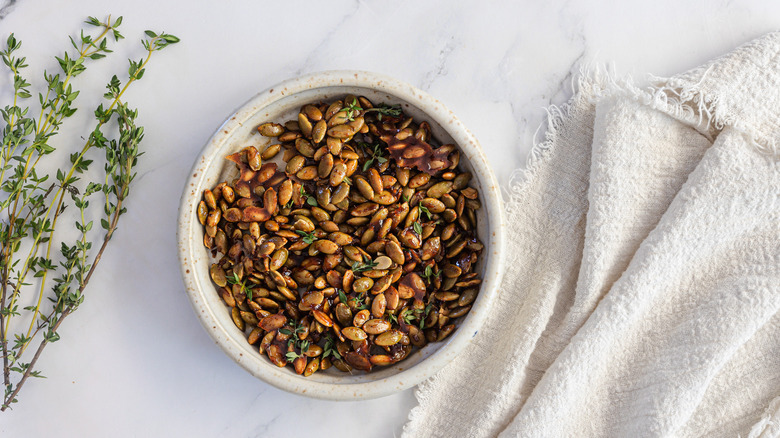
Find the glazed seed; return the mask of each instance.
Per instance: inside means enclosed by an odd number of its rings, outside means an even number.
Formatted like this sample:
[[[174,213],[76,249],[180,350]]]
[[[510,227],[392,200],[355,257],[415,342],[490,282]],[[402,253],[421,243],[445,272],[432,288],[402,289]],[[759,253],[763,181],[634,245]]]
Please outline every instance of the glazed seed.
[[[416,189],[423,186],[423,185],[427,184],[430,179],[430,174],[424,173],[419,173],[410,179],[407,185],[409,188]]]
[[[329,240],[319,240],[313,243],[313,247],[318,251],[325,254],[334,254],[340,248],[337,244]]]
[[[305,368],[303,372],[304,377],[308,377],[310,376],[317,371],[320,367],[320,359],[321,358],[317,357],[310,361],[309,363]]]
[[[311,313],[316,320],[318,322],[324,326],[327,327],[331,327],[333,326],[333,322],[328,315],[321,311],[317,310],[313,310]]]
[[[213,192],[208,189],[204,191],[204,200],[207,206],[208,207],[213,210],[217,209],[217,205],[215,196],[214,196]]]
[[[389,346],[394,345],[401,341],[402,336],[402,332],[394,329],[385,332],[377,336],[374,341],[376,345],[383,346]]]
[[[241,318],[245,321],[245,323],[251,326],[255,326],[259,323],[256,317],[252,312],[246,311],[241,311],[240,314]]]
[[[221,211],[219,210],[214,210],[209,213],[209,214],[206,221],[206,224],[213,227],[216,227],[219,222],[221,218]],[[215,230],[214,235],[217,234]]]
[[[368,320],[370,316],[370,312],[366,309],[363,309],[356,313],[353,319],[353,325],[357,327],[362,327]]]
[[[346,139],[352,137],[357,131],[354,126],[347,124],[343,124],[335,126],[327,130],[327,135],[340,139]]]
[[[274,144],[267,146],[261,154],[261,159],[265,160],[269,160],[273,158],[277,155],[281,148],[281,144],[276,143],[278,144]]]
[[[396,177],[398,182],[401,186],[405,186],[409,183],[410,177],[410,173],[408,168],[400,167],[399,166],[396,170]]]
[[[380,318],[384,315],[386,308],[387,303],[384,295],[380,293],[373,299],[372,304],[371,311],[372,315],[376,318]]]
[[[280,248],[273,253],[271,260],[270,268],[272,271],[276,271],[282,267],[286,262],[288,258],[288,250],[284,248]]]
[[[282,125],[274,123],[264,123],[259,126],[258,130],[263,136],[270,137],[277,137],[281,135],[284,131],[284,127]]]
[[[349,245],[353,242],[353,238],[349,234],[341,232],[333,232],[327,237],[336,244],[340,246],[345,246]]]
[[[374,198],[375,194],[373,189],[368,181],[362,177],[359,177],[354,180],[355,185],[359,191],[366,199],[370,200]]]
[[[251,146],[246,148],[245,149],[246,157],[248,166],[255,171],[259,170],[262,163],[261,161],[261,157],[258,151],[255,147]]]
[[[311,135],[312,140],[315,144],[319,144],[325,136],[327,131],[327,124],[325,120],[319,120],[314,126],[312,130]]]
[[[201,201],[198,205],[197,212],[198,218],[201,225],[206,225],[206,221],[208,216],[208,208],[206,205],[205,201]]]
[[[334,164],[334,160],[332,154],[326,153],[320,160],[318,166],[318,176],[323,179],[329,176]]]
[[[370,360],[373,365],[381,366],[385,366],[390,365],[394,362],[392,358],[390,356],[386,355],[372,355],[371,357],[370,355]]]
[[[295,147],[298,152],[302,155],[308,158],[313,158],[315,151],[313,147],[309,141],[304,139],[296,139],[295,143]]]
[[[340,110],[333,115],[328,122],[329,127],[346,124],[345,123],[349,122],[349,116],[346,110]]]
[[[390,286],[393,280],[392,275],[384,275],[376,281],[371,289],[371,293],[375,295],[380,294],[386,291]]]
[[[218,264],[212,264],[210,271],[211,277],[215,284],[220,287],[225,287],[227,284],[227,280],[225,272]]]
[[[371,202],[366,202],[358,205],[349,212],[353,216],[357,216],[362,217],[371,215],[380,209],[379,205]]]
[[[324,295],[320,292],[313,292],[306,295],[302,298],[302,303],[304,303],[310,307],[316,306],[321,304],[324,300]]]
[[[297,178],[305,181],[314,180],[317,176],[317,171],[318,171],[316,166],[306,166],[301,169],[295,174]]]
[[[447,337],[454,331],[455,327],[452,323],[443,327],[442,328],[439,333],[437,337],[436,341],[440,342],[441,341]]]
[[[312,345],[309,345],[308,349],[304,354],[308,357],[315,357],[320,356],[323,352],[323,348],[315,344],[310,344]]]
[[[288,161],[285,169],[286,173],[291,175],[295,174],[302,169],[305,162],[305,158],[301,155],[297,155]]]
[[[231,317],[234,323],[239,330],[243,331],[245,328],[245,323],[244,321],[241,317],[241,312],[238,307],[233,307],[231,310]]]
[[[348,306],[344,303],[339,303],[335,306],[334,311],[337,319],[341,324],[345,326],[351,323],[353,318],[352,313]]]
[[[390,310],[394,310],[398,308],[399,302],[399,296],[398,291],[394,288],[389,288],[383,293],[386,298],[386,307]]]
[[[440,292],[434,294],[436,298],[442,301],[451,301],[456,300],[460,297],[457,293],[447,292]]]
[[[375,193],[381,193],[384,189],[383,182],[382,184],[382,179],[378,171],[374,168],[368,168],[368,176],[369,182]]]
[[[299,356],[293,361],[293,365],[294,369],[297,374],[302,374],[305,370],[307,362],[307,360],[305,356]]]
[[[426,208],[430,211],[430,213],[436,214],[441,213],[446,209],[445,205],[440,200],[433,198],[426,198],[421,201],[421,205]]]
[[[443,181],[438,183],[437,183],[432,186],[427,190],[426,195],[430,198],[434,198],[438,199],[445,194],[449,193],[452,189],[453,183],[449,181]]]
[[[257,343],[260,339],[263,330],[259,327],[255,327],[248,336],[247,340],[250,345]]]
[[[354,281],[352,286],[353,290],[358,293],[364,293],[369,290],[373,286],[374,282],[371,278],[366,277],[362,277]]]
[[[342,182],[346,176],[347,169],[346,165],[342,160],[338,159],[339,160],[335,160],[330,176],[329,181],[331,186],[335,187],[342,183]]]
[[[341,154],[343,147],[343,141],[339,139],[332,137],[326,137],[326,144],[329,152],[335,156],[339,156]]]
[[[326,208],[330,208],[331,200],[331,192],[329,187],[325,186],[317,186],[316,193],[316,199],[318,204]]]
[[[411,228],[406,228],[399,234],[398,239],[403,245],[412,249],[416,249],[420,248],[421,242],[420,236]]]
[[[392,261],[390,257],[386,256],[381,256],[374,259],[374,263],[377,263],[374,267],[375,270],[384,270],[389,269],[392,264]]]
[[[373,335],[377,335],[385,332],[391,328],[391,324],[389,322],[382,319],[373,319],[366,322],[361,328],[368,334]]]
[[[441,242],[439,237],[434,237],[426,240],[422,247],[421,260],[425,261],[433,258],[439,254],[441,249]]]
[[[388,241],[385,247],[385,251],[392,260],[394,262],[399,265],[403,265],[405,262],[405,258],[401,247],[398,243],[393,241]]]
[[[473,289],[468,289],[462,292],[458,300],[458,306],[465,306],[471,304],[475,299],[478,293],[478,289],[472,288]]]
[[[298,113],[298,124],[300,129],[302,133],[306,138],[311,136],[313,126],[304,113]]]
[[[463,307],[459,307],[449,313],[451,314],[447,315],[452,319],[460,317],[464,315],[469,311],[471,307],[469,306],[465,306]]]
[[[352,326],[343,328],[341,332],[342,332],[343,336],[350,340],[355,341],[361,341],[367,338],[366,332],[361,329],[357,327]]]
[[[326,119],[330,119],[339,111],[343,108],[343,104],[342,101],[336,101],[332,103],[331,103],[325,112],[324,117]]]

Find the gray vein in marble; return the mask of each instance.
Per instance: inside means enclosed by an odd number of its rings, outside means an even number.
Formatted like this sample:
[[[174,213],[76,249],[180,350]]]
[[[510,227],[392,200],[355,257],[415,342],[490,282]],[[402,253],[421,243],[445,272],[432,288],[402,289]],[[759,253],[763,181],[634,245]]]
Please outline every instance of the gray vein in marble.
[[[575,76],[579,74],[582,67],[581,62],[585,59],[587,48],[583,45],[581,50],[571,63],[566,74],[557,84],[554,89],[558,91],[550,95],[549,105],[559,104],[567,100],[570,94],[574,91],[568,86],[572,81]]]
[[[17,0],[6,0],[6,1],[1,4],[3,5],[0,5],[0,20],[1,20],[10,14],[15,8],[17,4]]]
[[[444,45],[439,52],[434,68],[426,73],[421,84],[421,89],[428,91],[436,79],[447,74],[447,63],[449,55],[453,52],[456,46],[454,35]]]

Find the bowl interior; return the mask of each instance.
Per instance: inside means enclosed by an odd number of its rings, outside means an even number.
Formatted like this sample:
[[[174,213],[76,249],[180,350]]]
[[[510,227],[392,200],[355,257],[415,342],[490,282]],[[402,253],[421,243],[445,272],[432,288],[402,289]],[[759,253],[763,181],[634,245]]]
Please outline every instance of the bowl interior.
[[[494,180],[475,141],[456,119],[442,120],[447,114],[440,111],[426,112],[422,107],[426,102],[416,102],[403,94],[365,86],[333,84],[293,91],[271,89],[268,93],[278,93],[274,99],[254,99],[225,122],[210,140],[195,167],[183,201],[180,221],[185,230],[180,236],[180,245],[183,249],[184,274],[192,303],[208,331],[226,352],[251,373],[276,386],[295,392],[326,398],[366,398],[384,395],[417,384],[451,360],[456,352],[446,354],[449,344],[466,342],[475,335],[495,291],[495,274],[499,252],[497,243],[500,214],[489,214],[490,200],[497,196]],[[202,243],[204,232],[197,219],[196,208],[203,190],[233,177],[235,165],[223,157],[250,145],[262,150],[276,140],[257,133],[256,126],[266,122],[281,123],[295,119],[302,105],[343,98],[347,94],[367,96],[373,103],[401,104],[405,113],[419,122],[426,119],[431,126],[433,137],[441,144],[456,143],[461,149],[460,169],[475,175],[470,184],[478,190],[483,207],[478,210],[478,235],[485,247],[476,268],[484,282],[470,313],[456,322],[457,330],[444,341],[430,344],[414,352],[397,364],[367,373],[356,371],[349,374],[332,369],[305,377],[295,374],[290,367],[278,368],[246,341],[246,336],[233,324],[229,310],[219,296],[209,277],[209,267],[214,261]],[[281,152],[274,161],[281,163]],[[462,144],[466,138],[474,144]],[[475,159],[483,165],[474,166]],[[380,382],[384,385],[371,385]]]

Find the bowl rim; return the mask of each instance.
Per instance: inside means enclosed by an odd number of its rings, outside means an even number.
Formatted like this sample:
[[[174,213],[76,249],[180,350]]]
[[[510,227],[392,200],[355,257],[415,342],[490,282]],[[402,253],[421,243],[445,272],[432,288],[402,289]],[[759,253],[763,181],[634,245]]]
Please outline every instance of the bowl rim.
[[[505,264],[504,237],[506,225],[500,190],[483,150],[474,136],[451,111],[435,98],[407,83],[382,74],[353,70],[331,70],[312,73],[289,79],[272,86],[252,97],[226,118],[206,143],[195,160],[184,187],[179,207],[177,229],[178,253],[181,273],[188,298],[204,329],[224,352],[252,375],[279,389],[314,398],[333,400],[361,400],[387,396],[416,385],[432,376],[462,352],[479,330],[495,300]],[[490,246],[486,246],[491,252],[480,289],[479,300],[483,303],[478,310],[474,308],[442,347],[413,366],[381,380],[368,382],[339,384],[311,381],[303,387],[289,376],[275,371],[270,372],[247,359],[216,318],[214,311],[206,302],[205,294],[212,284],[202,285],[196,274],[195,246],[203,244],[190,236],[200,227],[193,205],[197,205],[205,180],[205,169],[211,166],[221,156],[220,151],[235,130],[242,126],[243,122],[274,102],[303,91],[330,87],[357,87],[374,89],[411,103],[437,122],[455,141],[468,158],[482,185],[482,204],[489,218]]]

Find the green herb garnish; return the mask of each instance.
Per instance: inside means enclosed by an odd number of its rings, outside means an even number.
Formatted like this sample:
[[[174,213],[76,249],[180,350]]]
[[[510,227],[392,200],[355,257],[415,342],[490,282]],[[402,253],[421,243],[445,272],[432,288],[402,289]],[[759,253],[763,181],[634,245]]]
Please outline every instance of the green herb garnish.
[[[413,225],[413,229],[417,234],[421,236],[422,234],[422,227],[419,222],[414,222]]]
[[[387,115],[393,117],[400,117],[403,113],[402,109],[400,105],[395,105],[391,106],[383,103],[376,107],[365,110],[363,114],[373,111],[378,112],[378,120],[382,121],[382,115]]]
[[[308,244],[309,244],[313,243],[316,239],[316,237],[313,232],[309,233],[306,232],[301,230],[295,230],[296,233],[302,236],[302,241]]]
[[[357,98],[353,98],[352,103],[344,103],[347,105],[343,108],[346,112],[346,116],[348,121],[354,121],[354,117],[361,111],[363,110],[358,104]]]
[[[430,283],[431,281],[431,277],[435,277],[436,278],[440,277],[442,271],[438,271],[434,274],[433,269],[429,264],[428,266],[426,266],[423,273],[423,277]]]
[[[338,290],[338,295],[341,302],[342,303],[346,305],[347,305],[348,299],[346,295],[343,290],[339,289]]]
[[[383,156],[383,151],[382,146],[378,142],[374,144],[370,144],[362,141],[358,141],[357,144],[365,149],[372,156],[363,164],[363,172],[367,171],[375,161],[381,164],[386,162],[388,159]]]
[[[302,185],[300,188],[300,197],[305,200],[306,203],[311,206],[318,206],[318,203],[315,197],[310,195],[306,193],[304,188]]]
[[[253,289],[246,285],[246,280],[241,281],[238,276],[235,272],[231,276],[227,277],[228,284],[236,284],[240,285],[240,291],[246,295],[248,300],[253,300]]]
[[[336,347],[336,340],[331,336],[327,336],[325,344],[323,348],[323,358],[328,358],[326,357],[332,356],[336,359],[340,359],[343,357],[339,353]]]
[[[418,205],[418,207],[420,215],[426,214],[425,215],[427,216],[428,220],[431,220],[432,218],[432,214],[427,207],[423,206],[421,202]]]
[[[367,257],[363,255],[363,263],[358,262],[356,261],[352,264],[351,268],[354,273],[358,273],[370,270],[377,266],[377,262],[372,261]]]
[[[367,308],[367,304],[363,302],[365,295],[364,293],[359,293],[357,297],[353,298],[355,302],[356,308],[358,310],[362,310]]]

